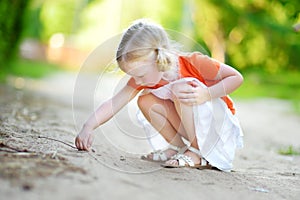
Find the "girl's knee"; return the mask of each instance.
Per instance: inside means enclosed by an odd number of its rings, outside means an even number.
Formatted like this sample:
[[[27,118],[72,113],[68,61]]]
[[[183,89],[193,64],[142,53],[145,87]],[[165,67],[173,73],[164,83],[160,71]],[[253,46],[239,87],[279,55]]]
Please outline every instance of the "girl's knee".
[[[148,95],[143,95],[139,97],[138,98],[137,102],[138,106],[142,112],[152,110],[164,110],[166,106],[168,106],[169,101],[162,100],[158,98],[151,94],[146,94]]]
[[[149,108],[149,106],[152,100],[151,99],[150,95],[141,95],[143,96],[139,96],[137,102],[138,106],[142,111],[148,108]]]

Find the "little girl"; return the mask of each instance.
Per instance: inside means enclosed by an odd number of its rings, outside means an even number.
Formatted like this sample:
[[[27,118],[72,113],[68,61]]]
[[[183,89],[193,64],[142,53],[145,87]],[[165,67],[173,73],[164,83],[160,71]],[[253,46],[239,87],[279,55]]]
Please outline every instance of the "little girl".
[[[164,162],[163,167],[177,167],[208,168],[215,167],[223,171],[231,171],[236,147],[242,147],[242,132],[238,121],[235,115],[235,109],[232,101],[227,95],[237,89],[243,83],[243,77],[238,71],[231,67],[206,56],[198,52],[188,53],[178,52],[173,46],[166,32],[161,26],[146,20],[138,20],[129,27],[123,35],[116,54],[116,59],[121,70],[131,76],[127,84],[114,96],[102,104],[90,117],[83,126],[75,141],[76,147],[80,150],[88,150],[92,144],[92,131],[113,117],[117,112],[142,91],[138,98],[137,102],[143,116],[139,116],[140,120],[144,122],[145,126],[150,124],[161,135],[163,140],[168,143],[168,147],[160,149],[142,157],[145,160]]]

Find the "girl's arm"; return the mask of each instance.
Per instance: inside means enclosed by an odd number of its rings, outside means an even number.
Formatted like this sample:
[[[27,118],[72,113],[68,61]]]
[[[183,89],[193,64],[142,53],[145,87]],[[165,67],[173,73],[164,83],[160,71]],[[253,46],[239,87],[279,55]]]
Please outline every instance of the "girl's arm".
[[[178,86],[175,93],[177,98],[183,103],[190,105],[201,104],[212,99],[221,97],[225,96],[229,94],[238,88],[243,82],[243,78],[241,74],[236,70],[230,66],[225,64],[221,63],[218,73],[215,78],[209,80],[205,80],[208,86],[207,88],[203,88],[196,82],[192,82]]]
[[[110,99],[100,105],[97,109],[88,119],[83,126],[80,132],[77,136],[75,140],[75,144],[78,149],[81,150],[87,150],[91,147],[93,136],[92,138],[92,133],[94,129],[108,121],[110,119],[119,111],[130,101],[136,96],[139,91],[127,85],[125,87],[120,90],[117,94]]]
[[[220,66],[219,72],[212,82],[217,82],[209,87],[208,86],[208,91],[209,95],[208,100],[225,96],[231,93],[237,89],[243,82],[243,76],[235,69],[230,66],[223,63]]]

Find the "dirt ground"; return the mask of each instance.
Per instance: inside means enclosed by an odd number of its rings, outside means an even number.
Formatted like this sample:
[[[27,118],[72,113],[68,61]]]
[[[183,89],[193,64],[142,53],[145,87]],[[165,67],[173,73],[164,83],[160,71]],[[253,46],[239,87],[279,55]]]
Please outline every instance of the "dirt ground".
[[[0,199],[40,199],[72,200],[91,199],[228,199],[232,200],[241,199],[253,199],[257,200],[276,199],[300,199],[300,156],[285,156],[278,154],[279,150],[291,146],[300,149],[300,116],[295,114],[288,102],[272,99],[242,100],[236,101],[237,113],[243,128],[245,147],[237,151],[233,172],[227,173],[214,170],[179,169],[162,169],[159,164],[141,160],[140,156],[150,151],[150,147],[143,136],[143,130],[134,121],[135,106],[130,105],[115,118],[96,131],[94,144],[90,152],[77,151],[74,146],[74,139],[80,127],[93,108],[84,91],[72,99],[74,88],[76,84],[76,74],[58,75],[41,80],[35,80],[11,78],[8,85],[0,85],[0,190]],[[99,89],[103,89],[94,96],[100,100],[93,103],[97,104],[109,96],[112,85],[116,83],[111,77],[102,77]],[[92,80],[87,78],[86,85]]]

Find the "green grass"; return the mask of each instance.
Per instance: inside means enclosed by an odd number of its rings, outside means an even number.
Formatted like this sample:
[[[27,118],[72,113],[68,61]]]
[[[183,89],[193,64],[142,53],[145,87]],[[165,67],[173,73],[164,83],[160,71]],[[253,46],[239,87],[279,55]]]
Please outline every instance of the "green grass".
[[[293,146],[289,145],[291,146],[287,146],[289,147],[279,149],[278,152],[280,155],[285,155],[289,156],[294,155],[300,155],[300,149],[296,150]]]
[[[23,77],[37,78],[41,78],[46,76],[57,72],[62,71],[62,69],[60,66],[41,61],[34,61],[22,59],[15,59],[8,64],[10,65],[4,69],[6,70],[1,70],[0,73],[0,81],[5,81],[5,80],[8,75],[11,75]]]
[[[244,78],[244,82],[240,88],[234,92],[231,96],[235,98],[247,99],[262,98],[275,98],[287,100],[290,100],[292,103],[296,112],[300,115],[300,72],[297,71],[293,72],[286,71],[288,72],[277,73],[275,74],[269,74],[261,72],[249,72],[243,74]]]

